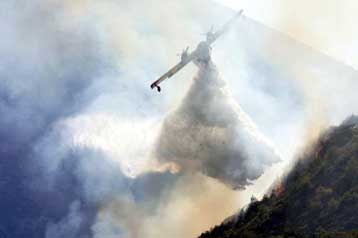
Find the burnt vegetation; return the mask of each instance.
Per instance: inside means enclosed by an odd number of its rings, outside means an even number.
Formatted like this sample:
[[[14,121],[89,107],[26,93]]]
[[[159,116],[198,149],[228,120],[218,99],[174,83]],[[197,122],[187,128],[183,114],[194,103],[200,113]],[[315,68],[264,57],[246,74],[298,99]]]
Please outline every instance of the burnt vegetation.
[[[238,214],[228,219],[221,224],[202,234],[199,238],[282,238],[286,237],[321,238],[358,237],[358,120],[358,116],[352,116],[343,122],[340,126],[331,128],[321,135],[315,145],[303,155],[283,181],[260,201],[254,200]]]

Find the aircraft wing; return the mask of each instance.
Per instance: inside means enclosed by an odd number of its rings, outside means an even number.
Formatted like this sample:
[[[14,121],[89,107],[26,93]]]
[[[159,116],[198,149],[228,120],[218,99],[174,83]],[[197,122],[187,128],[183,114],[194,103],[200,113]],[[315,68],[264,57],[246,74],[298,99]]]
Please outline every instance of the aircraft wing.
[[[184,59],[172,68],[153,83],[152,82],[151,87],[152,89],[156,88],[160,93],[161,89],[159,86],[160,83],[165,80],[171,77],[179,71],[195,58],[197,54],[197,51],[195,51],[190,54]],[[228,30],[235,20],[241,16],[244,10],[240,10],[236,15],[219,30],[213,34],[213,37],[209,40],[206,41],[210,45],[219,37]]]
[[[214,37],[210,40],[209,44],[211,44],[224,33],[229,30],[229,29],[234,22],[241,16],[242,16],[243,12],[243,10],[240,10],[231,20],[221,27],[221,29],[216,32],[215,31]]]
[[[160,93],[161,89],[159,86],[160,83],[165,80],[171,77],[179,71],[184,67],[190,62],[194,59],[195,55],[195,52],[193,52],[184,60],[183,60],[173,67],[167,72],[158,79],[155,82],[151,84],[151,88],[157,88]]]

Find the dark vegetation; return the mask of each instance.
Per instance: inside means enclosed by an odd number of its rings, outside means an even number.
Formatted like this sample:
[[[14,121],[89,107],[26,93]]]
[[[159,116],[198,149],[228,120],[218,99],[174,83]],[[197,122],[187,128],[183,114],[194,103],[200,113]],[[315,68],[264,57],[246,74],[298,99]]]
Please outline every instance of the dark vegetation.
[[[294,238],[299,237],[306,238],[343,238],[358,237],[358,117],[352,116],[337,127],[333,127],[323,133],[317,142],[304,154],[284,180],[260,201],[254,200],[238,214],[228,219],[221,224],[202,234],[199,238]]]

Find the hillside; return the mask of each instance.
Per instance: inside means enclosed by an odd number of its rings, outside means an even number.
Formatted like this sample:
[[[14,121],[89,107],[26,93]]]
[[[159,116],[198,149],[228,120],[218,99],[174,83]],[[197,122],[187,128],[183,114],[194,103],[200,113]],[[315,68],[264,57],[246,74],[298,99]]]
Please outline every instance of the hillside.
[[[292,237],[322,237],[326,238],[347,237],[358,237],[358,120],[358,116],[352,116],[343,122],[340,126],[331,128],[324,132],[316,143],[304,154],[281,184],[275,186],[273,190],[260,201],[253,201],[237,215],[230,218],[220,225],[202,234],[199,238],[241,238],[268,237],[273,238]]]

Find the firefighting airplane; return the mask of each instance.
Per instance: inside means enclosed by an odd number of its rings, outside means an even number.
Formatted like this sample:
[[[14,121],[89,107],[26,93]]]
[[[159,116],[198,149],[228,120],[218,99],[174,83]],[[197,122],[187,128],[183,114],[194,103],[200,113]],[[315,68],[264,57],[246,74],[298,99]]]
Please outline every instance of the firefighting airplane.
[[[211,46],[223,33],[227,32],[230,27],[234,22],[237,19],[242,15],[243,11],[244,10],[240,10],[230,21],[223,25],[221,29],[215,32],[214,33],[212,28],[206,35],[206,40],[199,43],[197,47],[192,53],[188,53],[189,46],[184,50],[181,55],[181,61],[153,83],[151,85],[151,89],[157,88],[158,92],[162,91],[158,84],[171,77],[184,67],[190,62],[192,61],[196,64],[207,64],[210,60]]]

